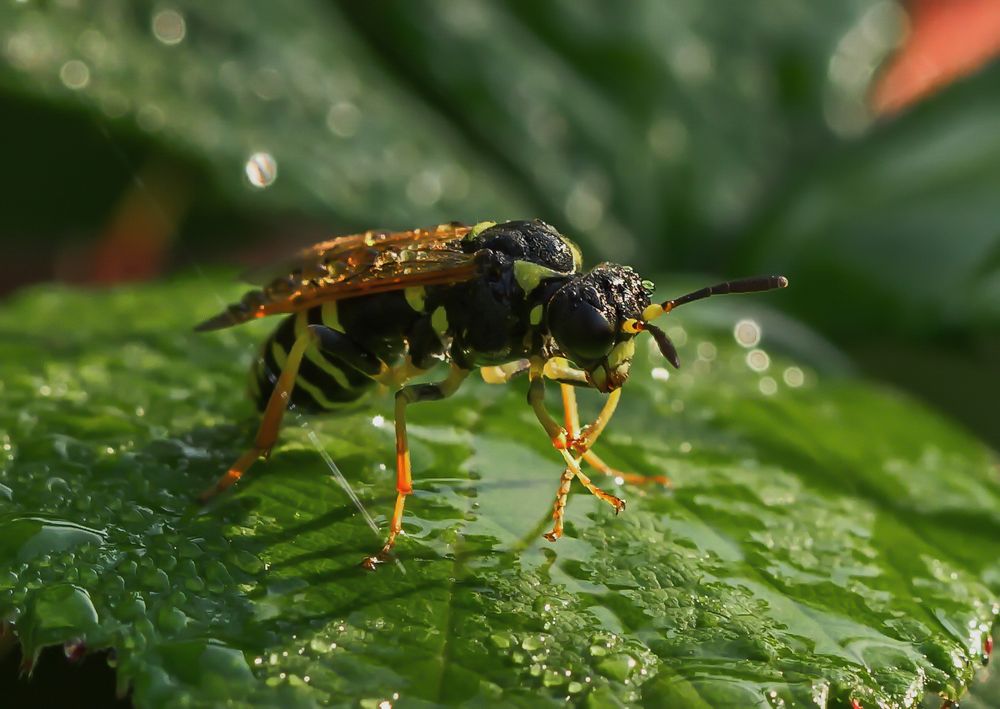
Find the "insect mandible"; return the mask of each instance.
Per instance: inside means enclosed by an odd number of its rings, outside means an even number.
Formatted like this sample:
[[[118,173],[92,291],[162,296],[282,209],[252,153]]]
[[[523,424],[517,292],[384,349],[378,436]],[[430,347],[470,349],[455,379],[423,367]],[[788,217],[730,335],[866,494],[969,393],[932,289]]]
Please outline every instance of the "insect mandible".
[[[406,419],[409,404],[448,398],[475,368],[490,383],[503,383],[525,373],[529,379],[527,401],[565,465],[554,506],[552,530],[544,536],[552,542],[562,536],[564,509],[573,478],[620,513],[626,502],[598,488],[580,468],[582,460],[606,475],[635,478],[611,469],[592,449],[615,411],[632,362],[637,334],[649,332],[665,359],[679,368],[678,352],[665,332],[651,322],[681,305],[713,295],[762,291],[788,286],[784,276],[766,276],[716,284],[659,304],[650,302],[652,285],[627,266],[605,262],[584,273],[579,247],[548,224],[535,221],[481,222],[471,227],[456,223],[398,232],[371,231],[335,238],[303,250],[266,285],[196,327],[200,331],[220,329],[277,313],[288,313],[265,343],[251,373],[251,393],[264,414],[253,444],[201,498],[207,499],[235,484],[257,459],[269,456],[289,403],[307,412],[329,412],[356,401],[380,383],[395,388],[396,500],[385,545],[362,563],[370,569],[387,558],[401,530],[405,501],[413,489]],[[573,387],[583,386],[608,394],[594,422],[580,427]],[[558,423],[544,407],[544,379],[561,384],[565,425]],[[449,374],[438,383],[407,383],[445,360]]]

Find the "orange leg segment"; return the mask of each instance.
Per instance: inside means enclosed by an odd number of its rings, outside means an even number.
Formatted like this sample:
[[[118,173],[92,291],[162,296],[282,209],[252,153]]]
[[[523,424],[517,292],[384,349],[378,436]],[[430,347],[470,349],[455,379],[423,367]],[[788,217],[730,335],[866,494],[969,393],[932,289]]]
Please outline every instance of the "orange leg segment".
[[[610,419],[617,402],[610,397],[595,422],[585,429],[582,437],[579,425],[579,417],[574,387],[563,383],[561,387],[565,418],[572,442],[579,442],[569,447],[582,453],[582,458],[599,472],[622,482],[639,485],[652,484],[670,485],[669,477],[662,475],[644,475],[619,471],[611,467],[592,451],[592,447]],[[611,396],[621,391],[617,389]]]
[[[373,571],[378,564],[386,560],[394,545],[397,537],[402,531],[402,523],[406,497],[412,493],[412,474],[406,425],[406,406],[421,401],[441,400],[454,393],[470,372],[453,365],[451,372],[445,380],[436,384],[417,384],[404,386],[396,393],[395,404],[396,463],[397,470],[396,483],[397,496],[390,524],[388,538],[381,550],[375,555],[367,557],[362,561],[362,566]]]
[[[611,505],[617,513],[624,509],[625,501],[598,488],[580,469],[579,460],[584,457],[603,431],[614,412],[621,395],[620,389],[610,393],[600,413],[593,423],[581,429],[572,385],[564,384],[562,390],[566,428],[561,426],[549,415],[544,406],[543,366],[535,362],[530,375],[528,400],[541,424],[555,447],[564,458],[566,465],[553,509],[554,528],[544,537],[553,542],[562,535],[564,510],[571,480],[575,476],[594,495]],[[581,458],[574,458],[572,453],[576,453]]]
[[[277,439],[281,422],[288,405],[302,359],[307,349],[317,339],[313,329],[309,329],[296,339],[288,355],[268,402],[252,448],[239,457],[215,485],[202,493],[199,497],[200,501],[205,502],[224,491],[237,482],[258,459],[268,456]]]

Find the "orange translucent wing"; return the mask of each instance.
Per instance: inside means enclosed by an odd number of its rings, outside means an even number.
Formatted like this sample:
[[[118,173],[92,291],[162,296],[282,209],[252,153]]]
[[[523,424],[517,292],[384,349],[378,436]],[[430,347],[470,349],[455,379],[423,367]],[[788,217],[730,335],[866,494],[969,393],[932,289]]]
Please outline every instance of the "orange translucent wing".
[[[298,312],[325,302],[419,286],[451,284],[472,279],[476,274],[474,255],[461,251],[461,240],[472,228],[460,224],[452,223],[430,228],[395,232],[372,231],[340,237],[317,244],[299,253],[263,288],[249,292],[237,303],[194,328],[200,331],[220,329],[276,313]]]

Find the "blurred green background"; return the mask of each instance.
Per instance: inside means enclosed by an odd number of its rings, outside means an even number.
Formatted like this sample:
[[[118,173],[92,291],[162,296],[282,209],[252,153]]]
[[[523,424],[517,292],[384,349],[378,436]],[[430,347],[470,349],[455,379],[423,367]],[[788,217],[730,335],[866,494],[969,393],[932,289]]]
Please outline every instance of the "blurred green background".
[[[214,264],[254,265],[321,238],[367,227],[403,228],[445,221],[541,217],[582,242],[591,264],[607,259],[634,264],[669,291],[665,273],[703,274],[707,278],[782,271],[794,287],[771,302],[825,334],[868,375],[906,387],[1000,447],[1000,125],[1000,66],[992,61],[1000,25],[991,0],[924,0],[905,6],[883,0],[751,0],[639,0],[625,4],[574,1],[262,2],[2,0],[0,4],[0,140],[3,146],[0,293],[53,279],[97,286],[199,268],[216,279]]]

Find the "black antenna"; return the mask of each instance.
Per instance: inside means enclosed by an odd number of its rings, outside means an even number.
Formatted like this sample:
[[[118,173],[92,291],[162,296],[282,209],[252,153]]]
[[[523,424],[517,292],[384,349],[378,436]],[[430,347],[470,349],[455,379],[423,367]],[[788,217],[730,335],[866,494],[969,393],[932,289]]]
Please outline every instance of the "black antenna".
[[[676,369],[680,369],[680,362],[678,353],[675,346],[664,331],[658,327],[650,323],[644,323],[642,329],[649,331],[653,337],[661,353]]]
[[[643,314],[643,320],[648,321],[667,313],[678,306],[715,295],[758,292],[788,287],[788,279],[783,276],[761,276],[720,283],[694,291],[680,297],[647,307]]]

